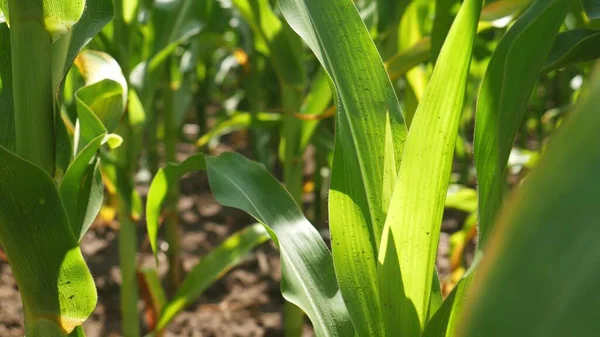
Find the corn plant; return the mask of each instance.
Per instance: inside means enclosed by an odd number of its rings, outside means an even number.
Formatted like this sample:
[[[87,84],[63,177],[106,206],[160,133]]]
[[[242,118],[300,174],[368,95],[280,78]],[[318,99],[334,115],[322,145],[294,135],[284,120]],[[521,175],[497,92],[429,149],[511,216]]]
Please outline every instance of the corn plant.
[[[75,120],[70,120],[61,108],[61,84],[80,50],[113,17],[112,5],[103,1],[2,1],[0,8],[7,21],[0,24],[0,42],[2,46],[0,68],[0,81],[2,140],[0,144],[0,241],[15,275],[23,300],[25,326],[27,336],[65,336],[70,333],[77,336],[84,335],[81,325],[94,309],[97,297],[93,279],[81,254],[79,243],[98,212],[102,199],[102,181],[99,170],[99,152],[102,147],[120,145],[120,137],[112,133],[123,111],[127,88],[110,76],[121,71],[115,61],[98,54],[77,57],[76,63],[96,63],[99,59],[113,65],[113,72],[103,74],[91,73],[84,86],[75,93],[77,114]]]
[[[205,170],[217,202],[246,211],[262,223],[282,254],[282,296],[306,312],[318,336],[432,336],[531,335],[536,336],[589,335],[597,332],[593,317],[597,301],[585,297],[597,280],[592,240],[588,238],[597,222],[598,181],[593,175],[598,169],[598,149],[593,132],[600,124],[594,109],[600,91],[597,68],[577,104],[548,145],[537,167],[506,203],[505,180],[508,157],[535,84],[540,75],[574,62],[586,61],[599,56],[591,46],[597,33],[594,29],[558,32],[575,0],[536,0],[509,9],[516,19],[503,36],[490,59],[477,96],[474,148],[478,182],[478,208],[479,244],[475,263],[446,298],[442,297],[435,259],[454,152],[477,33],[507,4],[484,7],[481,0],[464,0],[454,18],[451,9],[435,8],[449,16],[452,25],[435,24],[430,54],[434,66],[413,112],[403,115],[393,86],[371,36],[352,1],[279,0],[280,10],[292,29],[306,42],[328,75],[337,105],[335,138],[329,199],[329,227],[332,237],[332,253],[302,213],[295,200],[262,166],[230,152],[216,157],[199,154],[159,172],[152,185],[147,211],[149,237],[156,251],[157,219],[166,189],[187,171]],[[571,268],[578,263],[591,273],[584,279]],[[597,13],[594,6],[584,2],[589,20]],[[550,267],[555,258],[563,275],[555,275]],[[423,82],[407,74],[411,86]],[[178,297],[167,308],[182,304]],[[161,313],[170,318],[173,311]]]

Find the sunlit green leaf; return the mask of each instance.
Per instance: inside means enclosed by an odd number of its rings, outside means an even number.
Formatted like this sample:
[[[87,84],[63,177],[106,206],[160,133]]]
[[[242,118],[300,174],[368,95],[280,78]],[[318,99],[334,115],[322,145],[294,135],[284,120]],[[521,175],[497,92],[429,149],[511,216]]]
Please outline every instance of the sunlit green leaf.
[[[280,0],[279,4],[287,21],[311,48],[331,78],[337,100],[336,127],[336,140],[329,198],[330,220],[333,254],[339,285],[358,334],[366,336],[385,335],[382,308],[379,302],[379,288],[377,280],[377,252],[387,209],[400,161],[403,144],[406,132],[398,102],[380,57],[352,1],[348,0],[317,1],[297,0]]]
[[[26,313],[27,329],[38,329],[42,326],[59,328],[68,333],[83,322],[92,312],[96,304],[97,295],[93,279],[84,261],[53,180],[44,170],[12,154],[0,147],[0,241],[10,263],[22,296]],[[46,336],[42,333],[32,336]]]
[[[429,313],[436,254],[444,205],[458,129],[465,94],[466,84],[482,1],[478,0],[468,0],[463,3],[449,32],[420,105],[417,110],[406,142],[400,170],[388,212],[379,256],[381,300],[386,316],[387,331],[389,335],[420,336],[424,328]]]

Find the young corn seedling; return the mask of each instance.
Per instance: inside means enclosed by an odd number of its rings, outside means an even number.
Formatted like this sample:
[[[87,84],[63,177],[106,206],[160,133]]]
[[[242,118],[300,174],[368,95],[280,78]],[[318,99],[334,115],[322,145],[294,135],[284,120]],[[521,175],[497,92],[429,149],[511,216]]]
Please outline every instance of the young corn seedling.
[[[447,298],[443,298],[435,265],[437,246],[469,71],[483,6],[481,0],[463,1],[436,55],[433,71],[408,126],[379,54],[352,0],[279,0],[280,9],[289,24],[309,46],[330,77],[337,104],[336,133],[329,201],[332,254],[298,207],[295,199],[261,166],[231,152],[215,157],[196,155],[178,165],[170,165],[154,179],[148,206],[148,219],[157,219],[164,191],[182,175],[193,170],[206,170],[211,189],[220,204],[246,211],[262,223],[280,251],[282,263],[282,294],[307,314],[318,336],[500,336],[513,335],[534,336],[593,335],[596,330],[593,315],[599,302],[586,296],[599,277],[593,240],[588,238],[597,230],[599,180],[593,176],[600,167],[597,139],[593,133],[600,123],[594,111],[599,91],[598,69],[578,103],[546,149],[538,166],[504,207],[504,182],[508,157],[533,87],[540,74],[569,63],[598,57],[581,46],[597,32],[578,33],[580,38],[564,39],[558,34],[573,0],[533,0],[502,37],[490,60],[478,93],[474,148],[478,181],[479,243],[476,262]],[[158,221],[147,221],[151,244],[155,250]],[[561,275],[553,274],[550,261],[556,261]],[[572,269],[575,264],[585,268],[585,276]]]
[[[0,9],[8,21],[0,23],[0,123],[2,127],[0,149],[0,242],[10,264],[22,296],[26,336],[50,336],[83,335],[81,324],[93,312],[97,297],[94,282],[80,251],[79,242],[95,218],[102,200],[102,181],[99,173],[98,152],[102,146],[115,146],[119,138],[111,133],[115,127],[110,121],[118,120],[123,110],[125,88],[109,78],[97,76],[76,92],[77,119],[72,126],[60,110],[61,84],[79,51],[112,17],[112,4],[101,1],[12,0],[0,2]]]

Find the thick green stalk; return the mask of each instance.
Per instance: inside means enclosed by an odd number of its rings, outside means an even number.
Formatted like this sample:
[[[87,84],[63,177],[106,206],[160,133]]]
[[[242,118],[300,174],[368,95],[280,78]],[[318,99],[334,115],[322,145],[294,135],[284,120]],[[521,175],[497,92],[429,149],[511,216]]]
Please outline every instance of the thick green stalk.
[[[303,161],[300,143],[300,134],[302,121],[294,117],[294,113],[299,112],[302,102],[302,93],[298,89],[284,83],[281,85],[282,95],[282,104],[285,114],[282,131],[283,155],[284,184],[300,208],[303,209],[302,195],[303,193]],[[298,337],[302,335],[304,316],[304,312],[294,304],[286,301],[284,305],[283,313],[285,334],[286,337]]]
[[[178,219],[178,211],[177,207],[179,198],[179,189],[177,184],[173,184],[169,189],[166,207],[166,216],[165,221],[166,239],[169,246],[167,254],[169,262],[169,276],[173,289],[178,289],[182,279],[179,254],[180,250],[180,235]],[[175,124],[175,112],[173,92],[170,86],[171,77],[170,68],[168,69],[168,81],[167,85],[164,89],[164,128],[165,158],[167,162],[176,162],[177,127]]]
[[[118,213],[120,225],[119,238],[119,260],[122,279],[120,298],[120,307],[122,318],[122,333],[128,337],[137,337],[141,336],[140,329],[138,307],[139,292],[137,278],[137,228],[136,223],[132,218],[132,200],[133,186],[131,179],[134,166],[132,160],[135,156],[132,152],[133,143],[130,141],[132,132],[130,124],[122,123],[117,131],[124,139],[124,145],[116,150],[118,161],[123,169],[117,172],[117,179],[122,181],[117,185],[124,190],[119,192],[119,204]]]
[[[136,261],[137,247],[137,239],[136,224],[131,217],[131,207],[124,199],[119,199],[119,220],[120,224],[119,241],[119,257],[122,280],[120,299],[120,307],[122,318],[122,332],[124,336],[133,337],[140,336],[140,328],[138,312],[138,298],[137,265]]]
[[[41,167],[53,176],[55,164],[54,113],[54,102],[52,92],[52,82],[51,49],[52,39],[51,35],[44,26],[44,15],[41,0],[9,0],[10,24],[14,103],[17,154],[23,158]]]

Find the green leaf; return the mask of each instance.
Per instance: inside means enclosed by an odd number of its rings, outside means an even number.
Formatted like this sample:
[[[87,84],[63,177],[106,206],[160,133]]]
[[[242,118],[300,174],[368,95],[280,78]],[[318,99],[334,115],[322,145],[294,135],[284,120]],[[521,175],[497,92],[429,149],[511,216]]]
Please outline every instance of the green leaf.
[[[474,154],[478,180],[479,206],[479,245],[484,246],[496,215],[501,207],[505,185],[505,172],[510,152],[532,90],[546,59],[560,27],[572,2],[571,0],[536,0],[508,31],[498,45],[490,61],[480,89],[475,123]]]
[[[560,69],[570,64],[593,60],[600,57],[600,31],[584,29],[574,29],[558,34],[542,70],[544,72],[548,72],[553,70]]]
[[[581,3],[589,20],[591,21],[600,19],[600,1],[596,0],[581,0]]]
[[[377,252],[387,209],[400,160],[406,131],[398,102],[378,52],[352,1],[348,0],[315,1],[299,0],[280,0],[279,4],[287,21],[311,48],[331,78],[338,107],[336,117],[336,140],[329,198],[330,224],[334,260],[339,285],[358,334],[366,336],[386,335],[384,327],[382,309],[379,303],[379,289],[377,279]]]
[[[529,336],[533,337],[594,336],[598,333],[597,315],[600,310],[600,304],[595,293],[600,277],[600,256],[597,239],[600,234],[598,201],[600,197],[600,139],[598,135],[600,95],[600,69],[596,67],[595,75],[591,81],[591,85],[549,143],[539,162],[519,189],[511,196],[499,218],[486,249],[486,255],[469,294],[470,302],[463,320],[462,336]]]
[[[466,0],[461,7],[447,37],[420,105],[417,110],[406,142],[401,167],[389,208],[379,255],[381,303],[385,308],[388,335],[420,336],[429,314],[437,248],[454,150],[462,110],[473,47],[482,4],[482,0]]]
[[[72,29],[69,47],[64,68],[64,73],[63,77],[66,75],[78,54],[84,46],[88,44],[90,40],[100,32],[104,26],[110,22],[114,17],[114,7],[112,1],[100,0],[86,0],[86,7],[81,18]]]
[[[235,233],[228,238],[213,251],[201,259],[199,263],[191,270],[173,297],[165,306],[160,316],[156,331],[162,331],[172,319],[185,308],[195,302],[205,290],[237,264],[251,251],[258,245],[268,240],[269,236],[261,224],[256,224]]]
[[[431,49],[431,42],[430,38],[426,37],[411,45],[413,46],[403,50],[386,61],[386,67],[390,75],[390,80],[395,80],[402,76],[404,76],[406,72],[418,65],[424,63],[430,59]]]
[[[59,188],[59,192],[68,216],[74,234],[78,241],[82,239],[85,234],[96,217],[102,205],[103,197],[103,186],[96,156],[105,136],[100,134],[82,149],[69,167]]]
[[[148,196],[147,212],[149,240],[155,250],[160,209],[170,185],[185,173],[205,169],[208,174],[209,183],[216,199],[221,205],[240,209],[253,216],[264,225],[267,231],[280,250],[282,262],[282,293],[285,299],[300,307],[309,317],[318,336],[351,336],[353,332],[352,324],[338,287],[333,269],[331,254],[317,231],[304,216],[289,193],[259,164],[250,161],[239,154],[227,153],[217,157],[205,157],[201,154],[189,158],[179,165],[170,164],[164,169],[159,171],[151,185]]]
[[[28,333],[37,326],[56,326],[68,333],[83,322],[92,312],[96,304],[97,297],[93,279],[82,256],[68,218],[52,179],[44,170],[14,155],[0,147],[0,241],[15,275],[23,300],[26,317]]]
[[[157,238],[159,227],[159,218],[162,206],[172,185],[178,183],[179,179],[186,173],[205,170],[205,160],[203,155],[198,155],[187,158],[184,162],[178,164],[172,163],[168,163],[166,167],[159,170],[153,179],[148,191],[146,207],[146,218],[149,241],[156,258],[157,254]]]
[[[211,189],[216,199],[221,205],[240,209],[250,214],[263,224],[279,248],[282,261],[282,277],[281,290],[285,299],[301,308],[311,320],[317,336],[353,336],[353,327],[336,281],[331,254],[316,229],[304,216],[289,193],[259,164],[250,161],[238,154],[226,153],[218,157],[206,157],[206,165]]]

